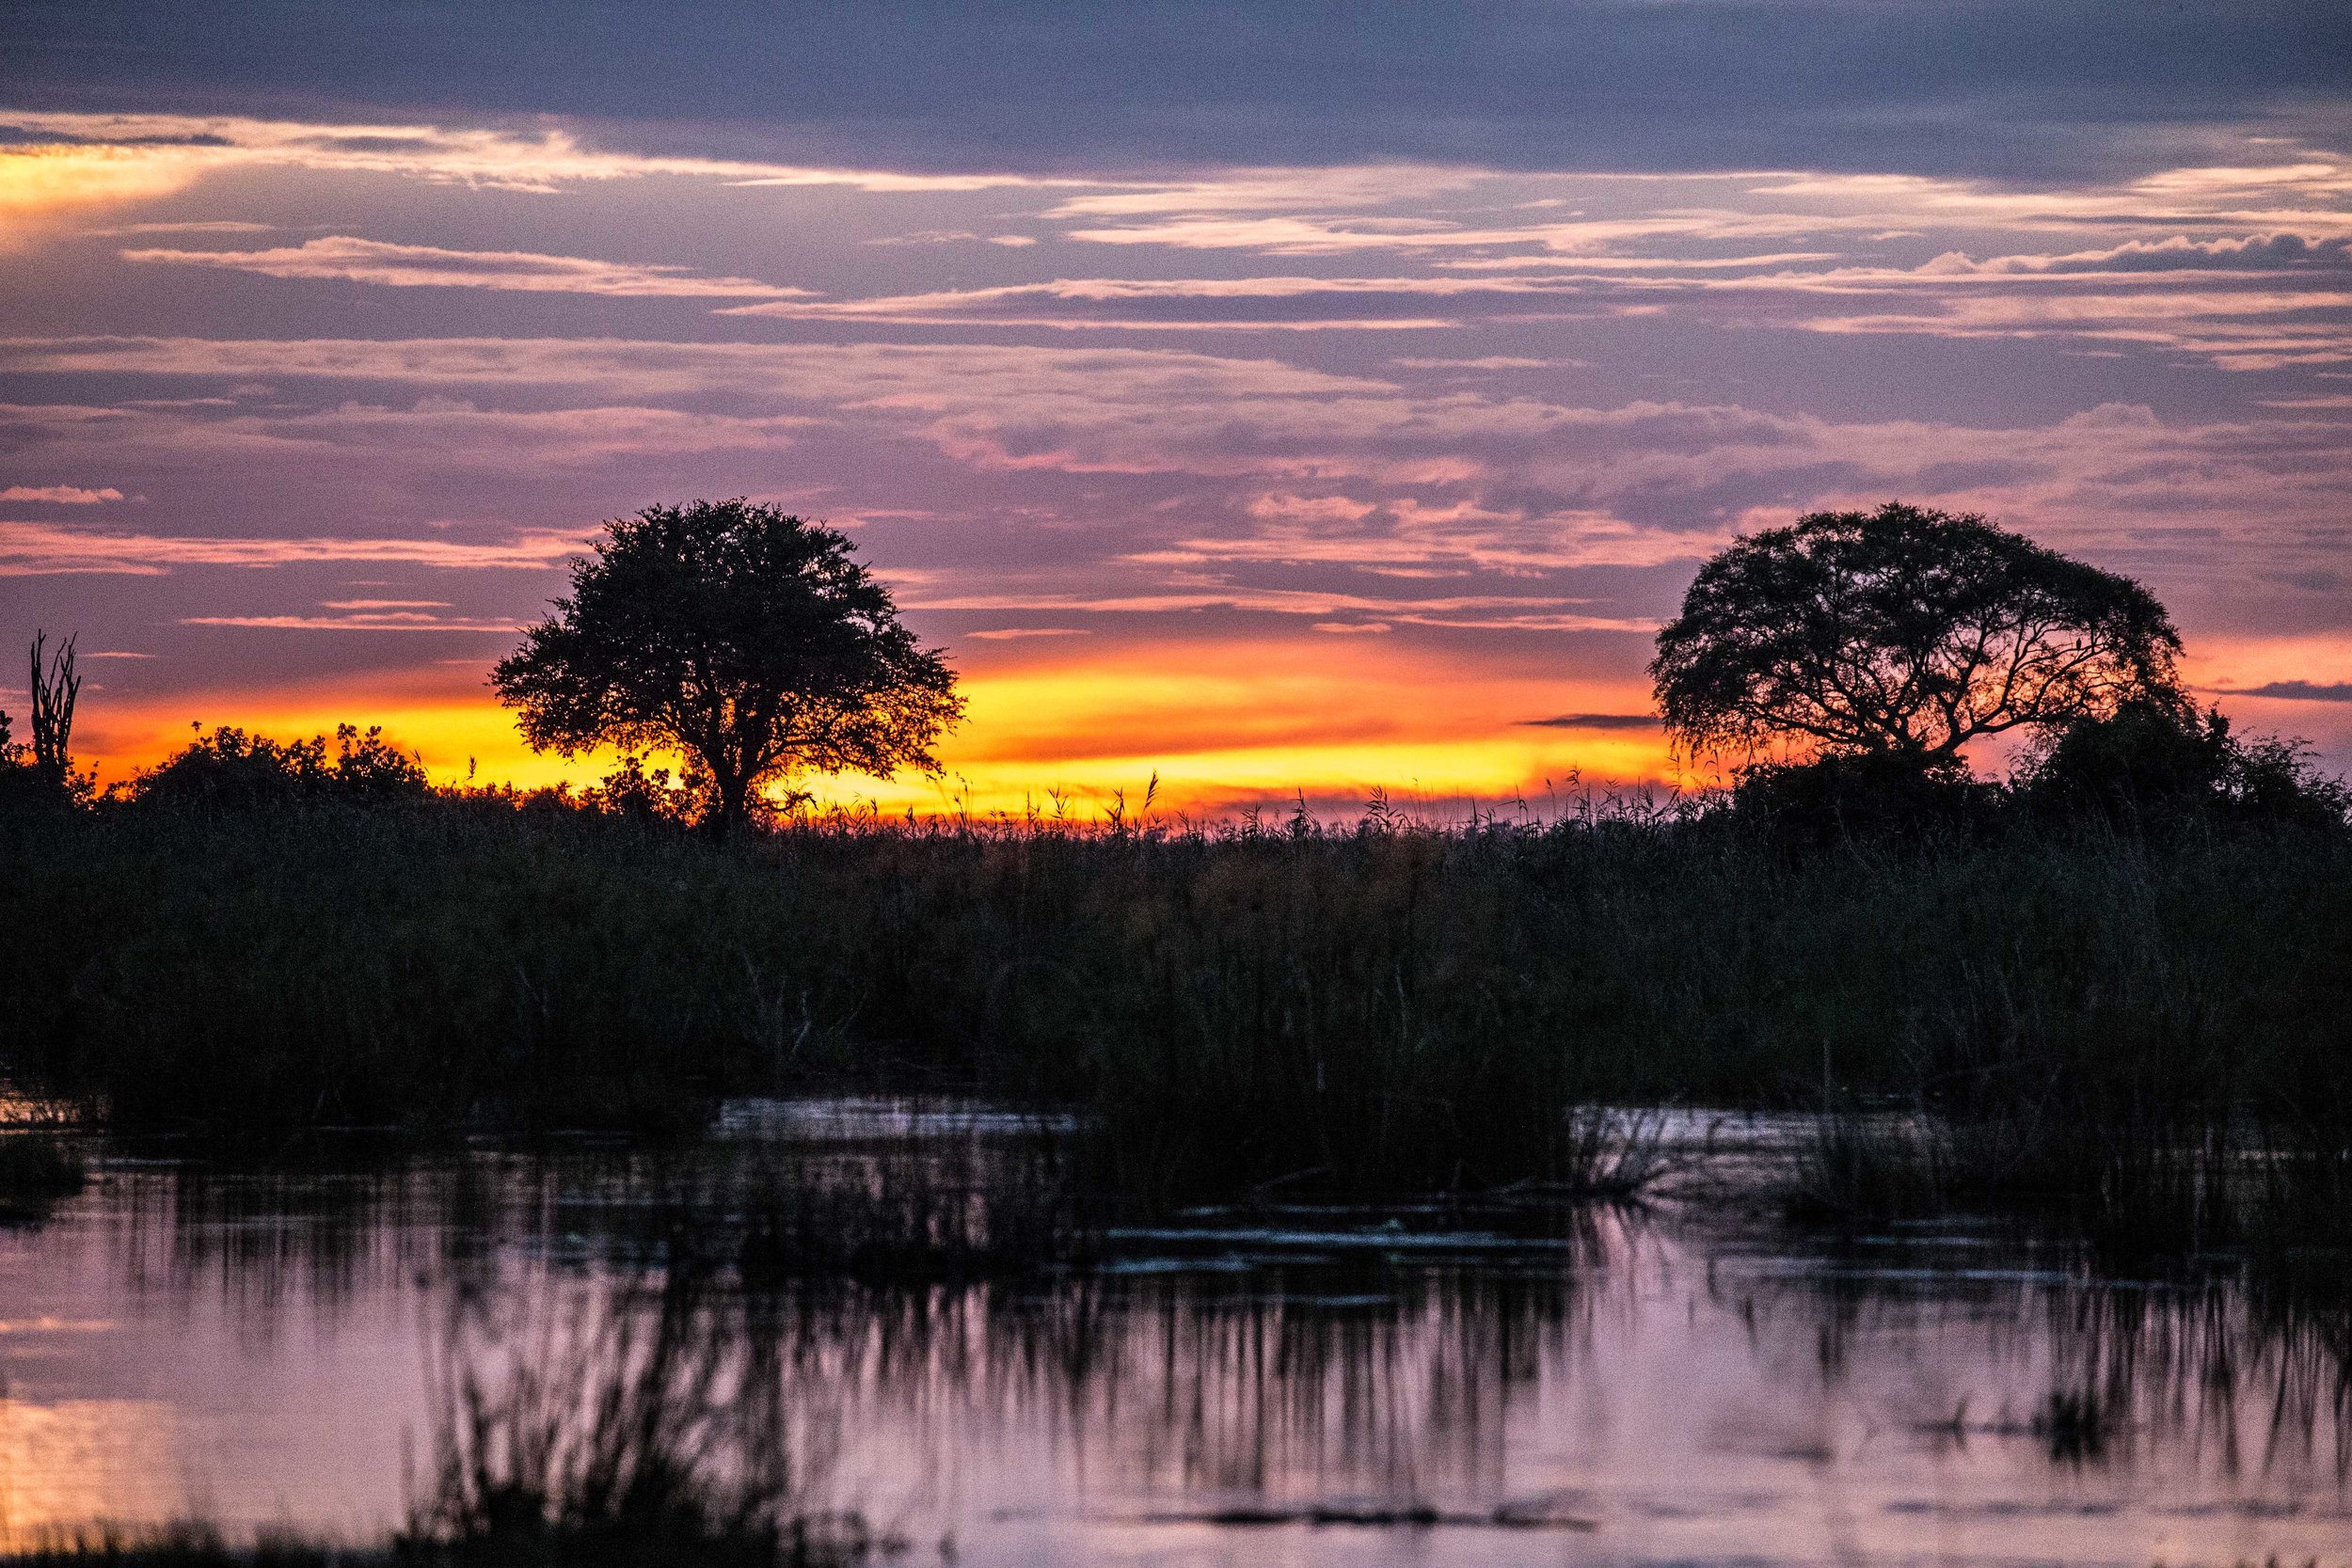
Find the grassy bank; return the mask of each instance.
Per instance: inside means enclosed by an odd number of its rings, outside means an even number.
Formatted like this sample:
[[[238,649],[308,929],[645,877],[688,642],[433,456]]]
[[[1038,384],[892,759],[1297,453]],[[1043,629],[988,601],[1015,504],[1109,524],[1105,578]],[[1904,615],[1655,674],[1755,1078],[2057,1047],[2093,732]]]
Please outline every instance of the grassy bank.
[[[0,959],[9,1068],[125,1129],[208,1128],[267,1136],[329,1124],[696,1127],[715,1095],[846,1085],[962,1086],[1090,1110],[1098,1177],[1163,1195],[1285,1179],[1364,1189],[1591,1179],[1604,1154],[1563,1112],[1578,1101],[1788,1104],[1897,1101],[2009,1130],[2018,1148],[1980,1161],[2013,1184],[2081,1181],[2043,1156],[2106,1160],[2238,1117],[2297,1147],[2332,1150],[2352,1122],[2352,839],[2328,828],[2185,827],[2151,839],[2096,825],[1790,850],[1725,815],[1694,822],[1607,812],[1541,828],[1138,833],[943,825],[806,829],[726,846],[597,816],[440,799],[412,804],[33,816],[0,827]]]

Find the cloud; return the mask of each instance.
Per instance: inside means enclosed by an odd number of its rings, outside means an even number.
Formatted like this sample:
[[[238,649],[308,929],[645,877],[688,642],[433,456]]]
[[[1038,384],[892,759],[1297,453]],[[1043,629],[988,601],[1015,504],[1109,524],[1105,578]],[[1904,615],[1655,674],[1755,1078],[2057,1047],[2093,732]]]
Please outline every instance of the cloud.
[[[993,173],[948,173],[813,166],[770,161],[650,153],[589,146],[573,128],[551,127],[533,132],[496,126],[421,123],[311,123],[229,115],[9,110],[0,110],[0,125],[36,142],[0,150],[0,191],[12,160],[40,156],[90,159],[92,168],[135,171],[137,186],[152,194],[179,188],[210,170],[259,166],[389,175],[485,188],[546,194],[578,183],[664,177],[700,178],[743,186],[833,186],[891,194],[968,192],[1030,186],[1052,189],[1073,182]]]
[[[340,235],[310,240],[297,246],[245,251],[146,248],[122,250],[122,259],[134,262],[202,266],[291,279],[351,281],[396,287],[445,287],[637,297],[787,299],[806,295],[808,291],[745,278],[702,277],[680,265],[642,265],[531,252],[463,250],[389,243]]]
[[[195,616],[179,618],[179,625],[243,628],[309,630],[486,633],[512,633],[522,629],[521,623],[439,617],[409,612],[363,612],[333,616]]]
[[[1318,213],[1311,206],[1338,171],[1254,171],[1229,177],[1239,196],[1226,202],[1220,181],[1070,198],[1049,212],[1116,211],[1133,215],[1123,226],[1069,230],[1064,241],[1248,252],[1283,269],[1247,277],[1066,277],[852,298],[801,297],[725,308],[732,313],[841,323],[1116,330],[1398,330],[1661,314],[1723,325],[1943,337],[2060,336],[2201,356],[2233,371],[2340,358],[2352,333],[2317,313],[2342,311],[2352,275],[2352,159],[2328,154],[2220,170],[2179,169],[2125,185],[2025,194],[1988,181],[1812,175],[1542,177],[1541,184],[1606,195],[1607,214],[1518,203],[1501,224],[1488,195],[1505,181],[1489,171],[1455,170],[1432,187],[1466,186],[1458,217],[1443,210]],[[2106,239],[2096,247],[2011,252],[1977,261],[1950,241],[1976,244],[1986,233]],[[1297,260],[1382,252],[1389,276],[1312,277]],[[1884,259],[1889,240],[1921,252],[1941,237],[1947,247],[1906,265]],[[1525,368],[1495,356],[1468,356],[1463,368]],[[1437,355],[1392,361],[1401,369],[1443,369]],[[1368,186],[1345,199],[1371,203]]]
[[[185,565],[262,568],[322,562],[379,562],[458,569],[544,569],[581,551],[584,542],[579,534],[530,530],[495,543],[470,544],[443,539],[205,537],[71,529],[37,522],[0,521],[0,576],[87,574],[160,576]]]
[[[0,406],[17,458],[54,472],[103,472],[152,494],[162,475],[215,474],[219,521],[205,525],[165,491],[176,527],[132,537],[21,522],[0,531],[0,570],[160,573],[199,563],[262,566],[360,552],[318,535],[321,509],[364,506],[393,563],[464,565],[450,546],[508,549],[519,531],[498,518],[572,522],[515,564],[548,567],[578,548],[587,521],[660,495],[739,490],[781,498],[813,515],[868,518],[874,560],[913,613],[987,611],[1023,627],[1083,627],[1078,616],[1195,617],[1189,638],[1269,616],[1289,626],[1375,623],[1463,634],[1641,637],[1655,627],[1665,580],[1732,537],[1814,506],[1870,505],[1894,496],[1990,514],[2054,545],[2199,599],[2208,626],[2228,583],[2310,572],[2342,561],[2352,452],[2334,410],[2252,410],[2233,418],[2162,416],[2140,403],[2096,404],[2065,417],[1842,419],[1737,403],[1645,399],[1591,406],[1517,384],[1343,372],[1263,357],[1089,343],[771,343],[531,339],[224,341],[115,338],[0,342],[0,375],[92,374],[200,392],[267,375],[273,395],[230,407]],[[483,531],[428,537],[460,484]],[[405,577],[383,597],[443,600],[443,585]]]
[[[1387,330],[1458,325],[1452,318],[1381,313],[1382,301],[1401,301],[1410,309],[1426,311],[1425,300],[1459,301],[1474,296],[1548,299],[1579,292],[1575,282],[1549,277],[1358,277],[1265,276],[1237,278],[1060,278],[1042,282],[849,300],[799,299],[722,309],[719,314],[901,325],[962,325],[1218,329],[1370,327]],[[1259,317],[1232,313],[1235,306],[1278,309]],[[1334,312],[1334,301],[1345,301],[1345,313]]]
[[[69,485],[36,486],[11,485],[0,490],[0,502],[38,502],[66,505],[87,505],[124,500],[122,492],[113,487],[90,488]]]
[[[1011,641],[1042,638],[1057,638],[1089,635],[1085,629],[1065,627],[1008,627],[975,631],[963,634],[972,639],[981,641]]]
[[[1529,727],[1610,731],[1646,731],[1658,728],[1661,721],[1652,714],[1597,713],[1573,713],[1554,717],[1519,721],[1520,726]]]
[[[1487,514],[1580,529],[1608,521],[1594,511],[1637,493],[1703,492],[1743,474],[1753,481],[1838,466],[1840,486],[1916,488],[1929,464],[2004,462],[2018,499],[2079,510],[2104,486],[2097,512],[2244,503],[2259,473],[2267,507],[2315,503],[2352,470],[2329,410],[2243,420],[2171,421],[2117,404],[2048,423],[1965,425],[1930,420],[1842,421],[1722,404],[1642,401],[1596,409],[1522,394],[1410,388],[1390,380],[1181,350],[1006,345],[673,343],[587,340],[239,341],[89,339],[0,342],[0,365],[11,370],[240,379],[367,381],[482,394],[505,387],[586,404],[536,410],[399,410],[353,403],[233,413],[24,406],[3,414],[78,462],[158,443],[261,457],[321,448],[413,453],[421,440],[488,461],[517,443],[583,461],[628,452],[760,446],[828,427],[890,432],[926,443],[956,465],[1000,473],[1181,474],[1262,481],[1233,501],[1258,520],[1248,538],[1338,516],[1408,518],[1422,529],[1484,520],[1447,510],[1484,482],[1506,476],[1549,493],[1549,508],[1486,506]],[[596,402],[615,395],[699,401],[721,394],[789,412],[722,415]],[[1162,536],[1208,553],[1226,547],[1196,525]],[[1454,487],[1451,499],[1359,487]],[[1315,543],[1308,531],[1278,539],[1284,548]]]
[[[1509,356],[1486,356],[1467,358],[1447,358],[1394,357],[1390,363],[1405,370],[1444,370],[1451,369],[1486,371],[1556,369],[1590,367],[1591,361],[1578,358],[1543,358]]]
[[[2208,359],[2221,370],[2249,372],[2352,361],[2352,325],[2340,320],[2281,321],[2277,318],[2316,311],[2340,312],[2352,304],[2352,290],[2330,293],[2168,296],[2149,292],[2055,298],[1985,297],[1949,299],[1930,311],[1855,312],[1816,316],[1800,323],[1807,330],[1834,335],[1897,334],[1960,340],[2061,337],[2168,351]]]
[[[1091,597],[1069,593],[901,594],[898,603],[908,610],[1079,612],[1104,614],[1161,614],[1216,610],[1323,619],[1312,630],[1359,629],[1359,624],[1332,622],[1329,618],[1342,613],[1368,613],[1402,623],[1469,629],[1654,632],[1656,620],[1595,616],[1557,610],[1558,598],[1537,595],[1443,595],[1416,598],[1300,589],[1257,588],[1236,584],[1219,588]]]
[[[520,127],[571,116],[613,141],[714,154],[771,149],[918,169],[1061,171],[1075,166],[1206,168],[1264,161],[1270,147],[1308,166],[1475,163],[1539,168],[1574,161],[1612,169],[1831,167],[1931,172],[2004,167],[2027,180],[2138,168],[2240,126],[2269,132],[2328,119],[2351,74],[2326,12],[2293,0],[2190,0],[2160,8],[1995,0],[1961,7],[1892,6],[1851,0],[1712,0],[1706,6],[1613,3],[1546,6],[1471,0],[1425,12],[1352,15],[1343,27],[1321,7],[1184,0],[1145,8],[923,3],[831,12],[751,7],[619,8],[576,18],[551,41],[531,9],[485,11],[436,0],[358,12],[180,0],[117,12],[50,7],[0,23],[0,87],[9,99],[68,104],[313,103],[331,119],[405,103]],[[407,150],[360,124],[312,152],[392,157]],[[687,119],[716,80],[739,84],[700,126]]]
[[[353,599],[335,601],[323,601],[321,608],[347,611],[369,611],[401,610],[427,610],[451,608],[449,601],[405,599]]]
[[[1238,168],[1205,171],[1189,179],[1135,183],[1129,187],[1065,196],[1041,214],[1047,219],[1127,218],[1169,214],[1280,213],[1302,209],[1370,209],[1410,199],[1426,199],[1475,186],[1486,172],[1474,165],[1398,165]]]
[[[2219,694],[2231,696],[2314,701],[2335,703],[2352,703],[2352,683],[2312,683],[2301,680],[2286,680],[2268,683],[2258,687],[2239,689],[2219,689]]]
[[[161,220],[137,222],[101,228],[86,228],[79,231],[86,237],[128,237],[161,234],[211,233],[236,234],[276,231],[280,225],[247,220],[218,219],[215,220]]]
[[[2352,265],[2352,238],[2282,233],[2196,240],[2179,233],[2158,241],[2134,240],[2111,247],[2056,255],[2008,255],[1975,262],[1957,251],[1946,254],[1918,270],[1943,276],[2058,276],[2080,273],[2101,274],[2183,271],[2211,272],[2249,271],[2258,273],[2295,268],[2344,268]]]

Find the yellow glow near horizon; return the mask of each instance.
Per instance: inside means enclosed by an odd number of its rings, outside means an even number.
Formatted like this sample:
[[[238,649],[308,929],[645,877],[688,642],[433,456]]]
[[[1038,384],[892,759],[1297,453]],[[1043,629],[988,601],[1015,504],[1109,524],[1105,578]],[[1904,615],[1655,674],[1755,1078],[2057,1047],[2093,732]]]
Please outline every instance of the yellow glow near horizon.
[[[1055,651],[966,673],[967,721],[940,747],[941,776],[807,778],[801,783],[825,803],[869,802],[885,812],[1045,813],[1057,794],[1071,811],[1089,817],[1123,790],[1132,808],[1156,772],[1161,811],[1215,815],[1252,800],[1361,800],[1374,787],[1440,809],[1464,800],[1538,801],[1576,777],[1590,784],[1675,782],[1679,776],[1656,728],[1553,728],[1528,721],[1565,713],[1643,714],[1649,692],[1630,684],[1576,681],[1534,668],[1500,669],[1430,648],[1317,639]],[[155,704],[87,703],[77,750],[111,783],[161,760],[188,742],[190,718],[284,738],[332,733],[338,723],[379,724],[397,744],[419,752],[435,782],[593,786],[615,765],[611,752],[571,759],[529,751],[506,710],[467,678],[420,688],[412,677],[290,690],[218,691]],[[2308,639],[2215,644],[2192,677],[2232,687],[2340,668]],[[2333,721],[2340,705],[2308,705],[2313,721]]]
[[[1663,739],[1653,730],[1568,731],[1522,722],[1576,707],[1641,712],[1646,694],[1574,689],[1563,679],[1483,672],[1445,656],[1328,649],[1316,642],[1146,649],[972,673],[963,682],[968,720],[940,749],[941,777],[810,779],[803,784],[824,802],[871,801],[885,811],[1045,811],[1052,791],[1093,808],[1119,789],[1136,801],[1156,771],[1164,811],[1217,812],[1239,800],[1292,796],[1362,800],[1376,785],[1402,800],[1531,799],[1580,773],[1590,781],[1652,781],[1669,776]],[[332,733],[337,723],[379,724],[395,743],[419,752],[435,782],[590,786],[614,766],[610,752],[570,760],[528,751],[506,710],[486,694],[354,686],[295,692],[218,692],[158,707],[90,705],[82,751],[113,782],[156,763],[189,742],[191,718],[285,738]]]

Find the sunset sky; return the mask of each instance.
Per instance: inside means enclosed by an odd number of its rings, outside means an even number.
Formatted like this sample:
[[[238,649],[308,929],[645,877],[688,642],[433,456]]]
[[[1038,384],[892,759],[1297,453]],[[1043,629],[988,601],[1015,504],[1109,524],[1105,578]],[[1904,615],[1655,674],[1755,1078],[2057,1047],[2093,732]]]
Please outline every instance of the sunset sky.
[[[87,678],[76,749],[114,780],[204,722],[291,733],[378,721],[443,777],[594,780],[605,764],[531,757],[484,682],[600,520],[656,501],[749,495],[843,527],[965,679],[971,717],[942,760],[983,805],[1144,784],[1204,808],[1274,795],[1538,798],[1550,782],[1664,776],[1643,663],[1702,557],[1741,531],[1892,498],[1976,512],[2150,584],[2182,626],[2190,678],[2249,727],[2309,737],[2334,768],[2352,768],[2352,34],[2340,4],[1626,0],[1558,4],[628,6],[17,4],[0,11],[0,652],[13,662],[36,626],[78,635]],[[0,705],[22,717],[24,669],[0,663]],[[841,785],[919,806],[940,787]]]

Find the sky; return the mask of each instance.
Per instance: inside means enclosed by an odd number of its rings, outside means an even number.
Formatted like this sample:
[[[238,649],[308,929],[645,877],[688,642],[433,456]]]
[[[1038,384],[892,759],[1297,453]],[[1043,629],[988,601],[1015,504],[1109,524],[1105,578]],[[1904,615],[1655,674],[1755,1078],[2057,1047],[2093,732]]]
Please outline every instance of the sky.
[[[485,683],[602,521],[654,502],[747,495],[841,527],[960,674],[971,707],[934,780],[838,781],[833,793],[898,807],[1098,805],[1115,788],[1207,811],[1255,799],[1505,800],[1683,776],[1650,716],[1649,643],[1708,552],[1808,510],[1905,501],[1975,512],[2150,586],[2183,629],[2188,678],[2248,729],[2307,737],[2331,768],[2352,768],[2352,30],[2337,5],[1860,0],[1573,0],[1384,8],[1332,4],[697,6],[17,3],[0,12],[0,648],[76,634],[86,677],[75,749],[117,780],[216,722],[289,735],[378,722],[443,778],[594,782],[610,761],[532,756]],[[23,716],[24,673],[0,664],[0,706]]]

